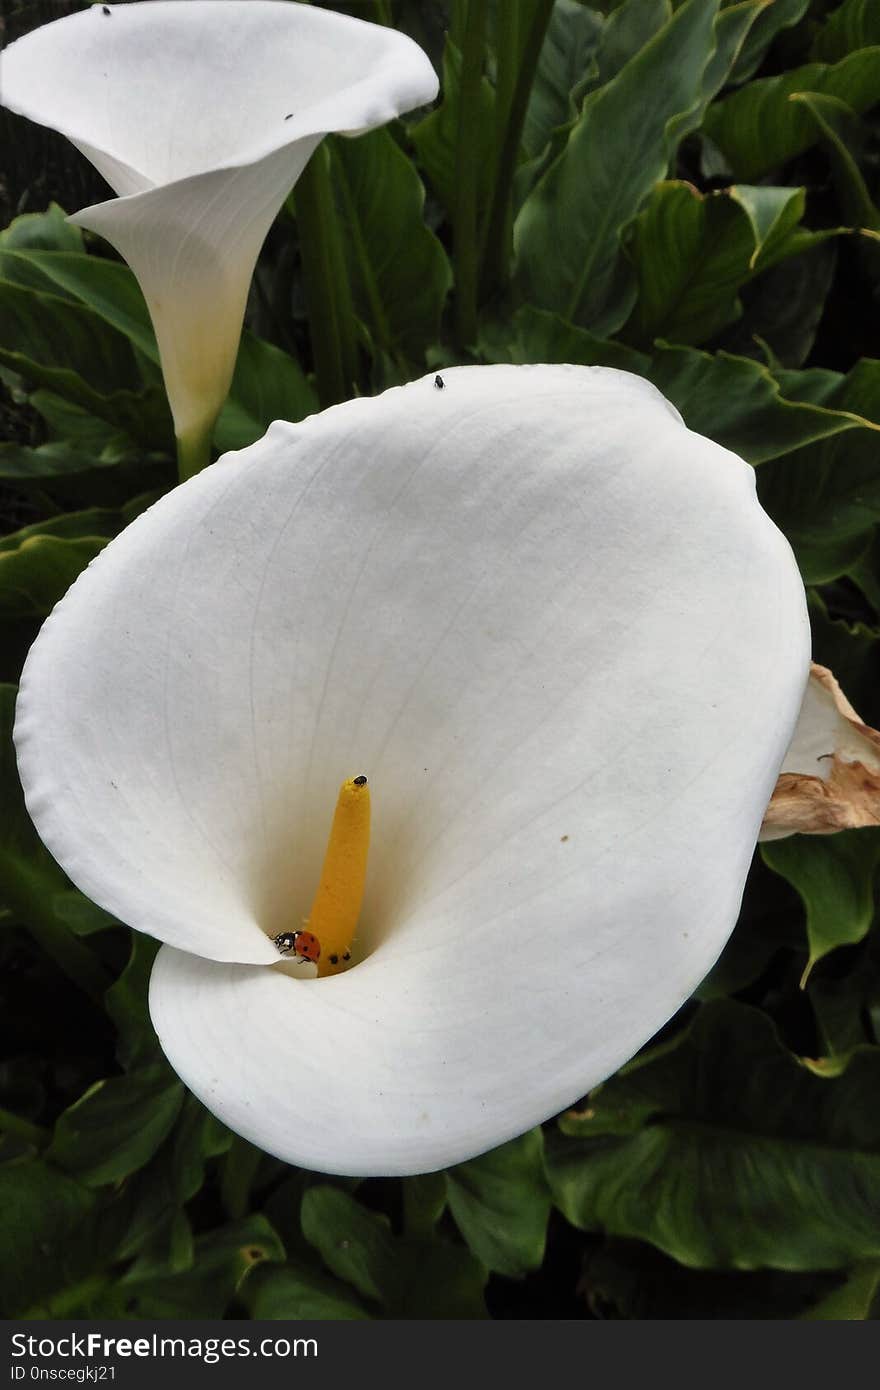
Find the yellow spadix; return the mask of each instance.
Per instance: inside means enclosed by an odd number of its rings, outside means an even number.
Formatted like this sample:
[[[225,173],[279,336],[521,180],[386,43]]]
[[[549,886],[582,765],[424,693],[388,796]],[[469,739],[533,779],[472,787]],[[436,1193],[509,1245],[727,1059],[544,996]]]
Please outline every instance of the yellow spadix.
[[[320,942],[321,952],[318,961],[319,977],[335,974],[344,968],[360,915],[364,892],[370,836],[370,793],[366,776],[360,776],[344,781],[340,788],[318,887],[305,926]]]

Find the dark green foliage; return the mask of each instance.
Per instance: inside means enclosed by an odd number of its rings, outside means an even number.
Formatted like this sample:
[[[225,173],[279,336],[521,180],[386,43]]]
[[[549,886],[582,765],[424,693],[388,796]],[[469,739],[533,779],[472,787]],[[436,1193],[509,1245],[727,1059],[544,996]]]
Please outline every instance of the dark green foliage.
[[[538,1129],[485,1155],[450,1169],[446,1175],[449,1210],[469,1246],[491,1270],[515,1277],[539,1267],[544,1257],[546,1229],[550,1206],[550,1195],[545,1182],[543,1162],[543,1137]]]
[[[327,1267],[340,1279],[354,1288],[377,1315],[376,1306],[387,1317],[471,1318],[484,1316],[482,1292],[486,1271],[469,1251],[444,1239],[425,1239],[394,1235],[387,1217],[368,1210],[351,1195],[330,1186],[313,1186],[305,1194],[301,1208],[302,1230],[308,1241],[317,1249]]]
[[[880,938],[874,917],[880,830],[778,840],[757,853],[736,932],[694,999],[642,1055],[559,1121],[440,1175],[359,1182],[294,1171],[231,1135],[180,1084],[159,1051],[145,1001],[156,944],[117,923],[71,886],[30,827],[10,745],[16,680],[42,620],[100,548],[175,481],[172,432],[151,324],[136,279],[107,246],[67,224],[64,213],[103,195],[71,148],[4,114],[12,138],[0,189],[11,223],[0,235],[0,607],[3,817],[0,826],[0,962],[7,996],[0,1019],[0,1312],[58,1317],[472,1318],[489,1316],[874,1318],[880,1315]],[[380,9],[432,51],[444,84],[436,107],[358,139],[328,139],[311,173],[273,227],[261,257],[230,397],[214,432],[217,452],[246,447],[277,418],[299,421],[337,394],[370,393],[456,361],[605,363],[649,377],[689,424],[755,464],[760,499],[792,545],[809,591],[816,659],[833,668],[862,717],[880,724],[880,362],[876,357],[880,272],[880,6],[873,0],[626,1],[592,6],[576,0],[502,0],[469,26],[469,6],[392,0]],[[328,230],[329,288],[304,283],[303,232],[318,205]],[[19,29],[80,6],[62,1],[17,9]]]
[[[837,1268],[880,1257],[880,1125],[873,1101],[880,1078],[880,1051],[860,1046],[845,1064],[820,1066],[793,1056],[765,1013],[725,999],[703,1005],[690,1029],[644,1055],[595,1092],[587,1110],[565,1117],[547,1160],[553,1193],[568,1218],[579,1226],[647,1240],[686,1266],[711,1268],[804,1270]]]

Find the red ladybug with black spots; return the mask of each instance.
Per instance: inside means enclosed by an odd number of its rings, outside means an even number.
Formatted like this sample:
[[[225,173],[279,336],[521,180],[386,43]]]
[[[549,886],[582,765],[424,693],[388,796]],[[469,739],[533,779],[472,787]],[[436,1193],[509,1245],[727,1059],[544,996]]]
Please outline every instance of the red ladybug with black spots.
[[[285,955],[292,952],[302,959],[313,962],[317,962],[321,954],[321,948],[319,940],[313,933],[303,930],[292,932],[283,932],[276,936],[273,941],[280,953]]]

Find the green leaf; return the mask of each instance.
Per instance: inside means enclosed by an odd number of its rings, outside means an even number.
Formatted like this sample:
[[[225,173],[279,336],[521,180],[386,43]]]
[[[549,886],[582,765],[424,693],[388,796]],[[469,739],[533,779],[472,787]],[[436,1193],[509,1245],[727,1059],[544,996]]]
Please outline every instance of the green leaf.
[[[740,206],[748,219],[753,234],[753,247],[750,260],[750,268],[757,273],[771,267],[789,255],[805,250],[827,236],[835,234],[835,230],[813,233],[800,229],[800,235],[794,235],[804,214],[806,202],[805,189],[739,184],[728,189],[730,198]]]
[[[650,369],[650,357],[614,340],[607,340],[569,323],[561,315],[524,305],[510,319],[484,324],[478,346],[482,360],[490,362],[535,363],[567,363],[610,366],[639,375],[647,375]]]
[[[751,77],[764,58],[770,46],[783,29],[791,28],[802,19],[809,6],[809,0],[772,0],[759,14],[744,42],[730,75],[730,82],[739,84]]]
[[[529,158],[518,169],[515,181],[517,208],[522,204],[532,186],[564,146],[571,128],[578,116],[585,96],[608,83],[668,22],[673,11],[669,0],[624,0],[604,18],[597,12],[571,0],[556,0],[541,53],[531,99],[536,103],[535,113],[528,109],[523,145]]]
[[[647,1240],[683,1264],[703,1268],[815,1270],[839,1268],[880,1255],[877,1212],[880,1201],[880,1114],[873,1102],[880,1079],[880,1048],[860,1048],[840,1074],[818,1075],[784,1047],[770,1019],[756,1009],[724,1000],[702,1006],[689,1030],[635,1062],[593,1094],[588,1112],[562,1118],[563,1130],[548,1151],[548,1171],[555,1198],[568,1220],[585,1229]]]
[[[204,1185],[207,1160],[228,1150],[232,1140],[232,1134],[191,1095],[185,1094],[178,1120],[150,1163],[132,1176],[124,1186],[125,1213],[124,1228],[118,1251],[120,1258],[138,1257],[131,1274],[140,1277],[152,1277],[156,1272],[163,1275],[192,1267],[194,1256],[192,1238],[182,1220],[184,1207]]]
[[[877,451],[880,444],[880,360],[863,359],[844,377],[838,377],[825,397],[824,407],[846,412],[859,424],[844,435],[815,441],[760,471],[758,485],[761,503],[791,541],[806,583],[824,583],[847,571],[869,545],[880,511],[880,476],[877,469]],[[783,389],[791,389],[795,373],[782,376]]]
[[[346,1193],[328,1186],[315,1186],[305,1192],[302,1204],[302,1227],[304,1235],[319,1252],[326,1265],[337,1276],[353,1286],[364,1297],[387,1307],[399,1303],[405,1274],[397,1258],[396,1244],[387,1218],[366,1209]]]
[[[876,1319],[880,1310],[880,1264],[873,1262],[855,1268],[848,1276],[844,1284],[827,1295],[801,1316],[806,1320],[857,1320]]]
[[[734,0],[729,4],[724,4],[716,23],[716,40],[715,49],[704,73],[702,99],[696,111],[677,123],[684,126],[676,132],[678,138],[699,128],[706,110],[722,88],[726,85],[754,26],[767,11],[765,0]]]
[[[65,504],[120,507],[126,499],[150,489],[151,501],[173,484],[173,472],[167,455],[132,452],[106,459],[73,449],[59,441],[31,449],[23,446],[0,444],[0,482],[23,492],[37,491]]]
[[[627,248],[635,266],[639,289],[636,307],[627,327],[627,337],[647,346],[659,335],[681,344],[698,344],[712,337],[736,315],[738,291],[748,276],[755,239],[741,210],[726,194],[704,197],[690,183],[662,182],[655,187],[647,206],[633,224]]]
[[[818,128],[822,141],[830,156],[839,200],[845,217],[852,226],[880,231],[880,211],[874,204],[853,153],[865,143],[860,120],[850,106],[836,97],[809,92],[794,93],[791,100],[800,103],[809,113]]]
[[[52,440],[36,447],[13,443],[0,443],[0,480],[19,490],[46,493],[66,504],[97,503],[118,508],[133,495],[170,487],[176,478],[176,469],[169,454],[143,451],[114,426],[51,392],[40,390],[31,395],[29,402],[46,420]]]
[[[12,443],[0,444],[0,479],[21,486],[33,485],[41,486],[46,480],[72,478],[79,478],[95,470],[96,458],[84,451],[79,451],[63,441],[56,441],[32,448]],[[98,461],[97,467],[113,468],[117,465],[114,459],[101,465]]]
[[[70,1280],[81,1278],[91,1264],[93,1235],[92,1220],[96,1205],[96,1195],[50,1164],[41,1160],[0,1166],[0,1210],[4,1214],[0,1226],[0,1308],[6,1318],[23,1312]]]
[[[669,22],[607,85],[589,96],[565,146],[527,198],[515,223],[515,245],[523,296],[541,308],[555,310],[574,323],[606,334],[624,322],[614,291],[622,233],[658,179],[663,177],[673,150],[704,106],[704,78],[715,47],[716,0],[686,0]]]
[[[556,127],[569,123],[577,113],[573,94],[588,74],[603,31],[603,19],[597,12],[573,0],[556,0],[539,57],[524,122],[522,144],[529,157],[540,156]],[[665,0],[650,0],[646,7],[643,0],[642,8],[667,10]]]
[[[623,0],[606,17],[597,48],[594,72],[583,75],[575,90],[579,97],[585,96],[585,89],[593,90],[607,84],[658,34],[671,19],[674,7],[669,0]]]
[[[337,1188],[322,1185],[309,1188],[302,1199],[302,1231],[334,1275],[352,1285],[363,1297],[380,1305],[389,1317],[406,1318],[418,1317],[447,1318],[486,1316],[481,1295],[487,1271],[466,1250],[440,1242],[394,1238],[387,1217],[368,1210],[347,1193]]]
[[[750,83],[732,95],[710,107],[705,116],[703,129],[728,160],[737,180],[752,182],[810,148],[819,139],[819,130],[802,104],[789,99],[798,92],[822,93],[845,100],[856,112],[866,111],[880,99],[880,47],[870,47],[855,53],[833,65],[816,63]]]
[[[24,537],[15,545],[4,545],[0,551],[0,620],[15,618],[39,618],[47,616],[80,573],[106,544],[108,538],[95,536],[70,539],[38,534]],[[21,533],[6,539],[15,541]]]
[[[93,508],[82,512],[66,513],[32,525],[0,539],[0,640],[5,641],[8,648],[10,674],[18,674],[22,653],[16,658],[16,648],[23,642],[25,650],[35,638],[40,623],[52,610],[81,572],[103,547],[126,523],[122,511],[106,508]],[[67,904],[65,920],[78,932],[85,921],[80,909],[91,919],[86,931],[97,929],[93,908],[81,895],[71,893]],[[55,905],[57,915],[61,915],[61,899]],[[2,454],[0,450],[0,475],[2,479]]]
[[[550,1201],[543,1166],[543,1134],[539,1128],[478,1158],[448,1170],[446,1176],[449,1206],[460,1232],[474,1255],[492,1270],[507,1276],[516,1276],[539,1267],[543,1260]]]
[[[824,367],[814,367],[799,371],[787,370],[778,366],[774,370],[786,397],[792,400],[825,407],[834,400],[844,379],[841,373]]]
[[[42,418],[52,441],[96,457],[99,461],[116,462],[131,454],[132,442],[126,435],[111,424],[49,390],[40,389],[29,394],[28,403]]]
[[[139,932],[131,932],[131,943],[129,959],[124,969],[106,994],[106,1012],[117,1029],[117,1054],[120,1064],[127,1069],[143,1065],[155,1059],[158,1051],[158,1043],[150,1020],[147,1001],[149,981],[159,943]]]
[[[872,938],[868,937],[866,948],[858,952],[856,962],[846,975],[836,978],[832,971],[814,973],[809,979],[807,993],[815,1018],[819,1053],[831,1062],[845,1061],[856,1048],[874,1043],[875,1037],[868,1020],[880,983],[872,956]]]
[[[476,1320],[487,1318],[484,1293],[488,1270],[468,1250],[439,1239],[403,1242],[403,1264],[408,1277],[399,1302],[389,1310],[389,1316],[404,1319],[427,1318],[441,1320],[469,1319]]]
[[[27,213],[15,218],[6,229],[0,232],[0,251],[25,251],[38,250],[83,252],[84,244],[81,230],[68,221],[63,209],[55,202],[51,202],[45,213]]]
[[[171,1160],[172,1185],[177,1202],[182,1203],[195,1196],[203,1185],[206,1160],[225,1154],[229,1149],[233,1139],[232,1133],[192,1095],[186,1093],[180,1120],[166,1144]]]
[[[281,1320],[365,1320],[370,1316],[344,1283],[331,1277],[318,1268],[312,1268],[304,1260],[290,1260],[284,1265],[256,1271],[248,1283],[248,1300],[251,1316],[256,1319]]]
[[[57,918],[61,921],[77,936],[87,936],[99,931],[111,929],[118,925],[117,919],[75,889],[71,889],[55,895],[52,900],[52,908]]]
[[[0,363],[12,369],[34,385],[44,387],[151,447],[170,448],[174,430],[163,391],[156,385],[143,390],[131,343],[120,333],[108,326],[94,310],[60,297],[29,290],[8,282],[0,282]]]
[[[117,510],[108,508],[92,508],[84,511],[62,513],[22,528],[17,531],[0,537],[0,556],[16,552],[27,539],[52,538],[68,540],[77,540],[88,538],[113,537],[121,528],[120,514]]]
[[[818,961],[838,946],[854,944],[863,940],[872,925],[874,913],[874,878],[880,855],[880,830],[872,827],[822,836],[796,835],[765,843],[761,848],[765,863],[792,884],[805,904],[809,959],[802,984]]]
[[[88,1186],[95,1187],[120,1181],[149,1162],[175,1122],[183,1099],[183,1087],[166,1065],[159,1064],[95,1084],[59,1118],[47,1156]]]
[[[762,363],[718,352],[715,356],[692,349],[658,345],[649,375],[657,387],[678,407],[689,427],[718,441],[756,466],[789,454],[799,447],[868,428],[860,414],[852,412],[849,406],[821,407],[788,398],[782,385]]]
[[[833,282],[837,262],[836,231],[805,234],[814,240],[815,244],[764,271],[743,289],[743,315],[718,339],[718,346],[729,353],[764,360],[773,370],[781,363],[787,368],[797,368],[807,359],[813,348]],[[790,240],[795,243],[801,234],[797,233]]]
[[[282,1238],[289,1256],[305,1259],[307,1263],[316,1263],[315,1251],[304,1235],[301,1227],[300,1212],[304,1192],[315,1183],[324,1183],[328,1180],[322,1175],[313,1175],[306,1170],[290,1168],[285,1176],[273,1189],[265,1201],[262,1209]],[[359,1179],[335,1179],[337,1184],[355,1190]]]
[[[448,1193],[445,1175],[443,1171],[406,1177],[402,1180],[403,1224],[407,1236],[430,1239],[438,1222],[446,1209]]]
[[[28,928],[31,934],[80,988],[100,1005],[109,980],[97,957],[71,935],[62,915],[57,914],[57,904],[68,905],[72,890],[66,877],[40,840],[27,813],[18,774],[12,734],[17,690],[14,685],[0,685],[0,796],[5,810],[0,825],[0,904]]]
[[[198,1237],[195,1242],[192,1268],[181,1273],[145,1278],[131,1272],[124,1276],[114,1288],[114,1312],[105,1304],[103,1316],[122,1316],[153,1319],[182,1318],[221,1318],[253,1270],[265,1262],[284,1260],[284,1251],[276,1232],[261,1214],[255,1213],[239,1221]]]
[[[873,609],[875,614],[880,616],[880,538],[875,530],[872,542],[859,561],[848,572],[849,576],[857,585]]]
[[[284,351],[246,331],[242,337],[229,396],[222,410],[215,429],[214,442],[221,452],[243,448],[262,437],[271,423],[276,420],[298,421],[318,410],[317,398],[297,362]]]
[[[652,357],[570,325],[556,315],[525,307],[495,332],[484,331],[480,349],[486,361],[561,362],[609,366],[647,377],[679,408],[689,428],[707,435],[756,465],[789,453],[809,443],[847,432],[869,428],[861,415],[804,400],[787,399],[779,383],[762,363],[724,353],[710,354],[691,348],[657,344]],[[786,390],[804,377],[809,373],[786,373]],[[833,373],[831,395],[842,379]]]
[[[385,128],[353,140],[338,136],[332,140],[332,175],[349,258],[349,268],[356,312],[367,326],[374,344],[383,352],[423,362],[426,346],[438,337],[442,311],[451,283],[451,267],[442,245],[424,223],[424,188],[415,168]]]
[[[647,205],[632,226],[628,249],[636,270],[639,287],[638,303],[627,328],[628,335],[647,345],[658,335],[681,344],[698,345],[714,336],[739,313],[738,293],[745,283],[768,266],[805,247],[804,240],[792,234],[804,211],[805,197],[803,189],[740,186],[704,197],[687,182],[660,182],[655,188]]]
[[[702,1001],[738,994],[762,977],[774,961],[788,977],[792,978],[792,969],[806,952],[800,906],[795,893],[786,882],[767,868],[756,849],[751,867],[738,921],[716,964],[695,991],[695,998]]]
[[[94,311],[102,321],[122,334],[151,362],[159,364],[159,353],[148,310],[136,278],[127,265],[95,256],[59,250],[50,250],[6,248],[0,244],[0,275],[8,281],[65,297]]]
[[[0,284],[0,338],[1,360],[27,378],[38,368],[41,374],[76,377],[81,381],[81,390],[91,396],[100,391],[106,395],[121,391],[137,391],[141,383],[131,346],[122,335],[109,328],[94,311],[56,294],[39,292],[4,279]]]
[[[874,0],[845,0],[828,18],[815,36],[813,48],[813,56],[825,62],[833,63],[860,49],[880,44],[880,12]]]

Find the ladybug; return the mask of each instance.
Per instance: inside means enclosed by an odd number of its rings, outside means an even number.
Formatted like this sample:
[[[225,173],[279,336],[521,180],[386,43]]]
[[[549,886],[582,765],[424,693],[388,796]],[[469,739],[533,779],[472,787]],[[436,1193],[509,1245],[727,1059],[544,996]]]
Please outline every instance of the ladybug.
[[[314,934],[306,931],[282,932],[272,940],[281,954],[287,954],[291,952],[304,959],[315,962],[319,959],[321,952],[320,942]]]

